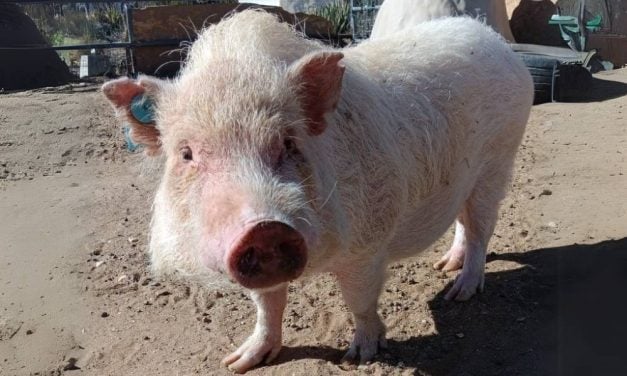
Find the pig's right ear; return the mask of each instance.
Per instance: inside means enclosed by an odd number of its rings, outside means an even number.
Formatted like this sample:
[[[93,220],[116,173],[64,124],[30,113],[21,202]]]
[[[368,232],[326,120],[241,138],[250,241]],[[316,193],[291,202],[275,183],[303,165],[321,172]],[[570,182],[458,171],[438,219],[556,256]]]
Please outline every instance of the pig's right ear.
[[[143,76],[135,80],[127,78],[122,78],[107,82],[102,86],[102,92],[114,107],[118,116],[125,122],[129,124],[131,129],[130,136],[134,143],[144,145],[146,154],[151,156],[159,154],[161,149],[160,134],[154,123],[142,123],[131,113],[131,104],[134,98],[138,96],[143,95],[149,98],[157,98],[167,82],[151,77]]]
[[[340,52],[325,51],[309,54],[292,64],[288,70],[288,79],[292,81],[297,88],[302,108],[307,121],[309,135],[320,135],[326,128],[325,114],[334,111],[340,99],[342,82],[345,66],[339,61],[345,56]]]

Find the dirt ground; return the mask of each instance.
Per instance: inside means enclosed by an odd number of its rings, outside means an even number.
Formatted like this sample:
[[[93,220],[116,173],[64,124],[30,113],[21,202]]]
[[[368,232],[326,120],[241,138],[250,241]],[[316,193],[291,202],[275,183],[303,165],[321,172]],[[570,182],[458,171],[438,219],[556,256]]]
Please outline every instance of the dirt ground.
[[[597,75],[596,86],[584,103],[548,103],[534,108],[518,161],[512,188],[504,204],[488,258],[485,292],[462,304],[442,300],[454,276],[434,271],[431,267],[452,240],[450,233],[424,254],[389,267],[389,279],[380,300],[380,312],[388,328],[389,349],[381,352],[369,367],[346,371],[337,365],[351,338],[354,325],[331,275],[322,275],[292,284],[284,321],[284,348],[273,364],[252,370],[250,375],[413,375],[627,375],[627,159],[627,73],[625,69]],[[242,290],[217,291],[175,281],[157,280],[148,273],[145,254],[151,202],[158,175],[158,163],[126,151],[121,131],[96,85],[78,85],[0,95],[0,375],[229,375],[218,361],[244,340],[254,326],[254,307]]]

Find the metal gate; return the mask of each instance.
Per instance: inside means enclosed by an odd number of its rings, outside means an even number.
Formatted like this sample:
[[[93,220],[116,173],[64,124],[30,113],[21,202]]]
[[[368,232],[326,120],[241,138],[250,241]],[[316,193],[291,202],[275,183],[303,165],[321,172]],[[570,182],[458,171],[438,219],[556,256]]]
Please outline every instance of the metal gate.
[[[374,22],[377,13],[383,0],[351,0],[351,27],[353,40],[358,41],[367,39],[370,35]]]

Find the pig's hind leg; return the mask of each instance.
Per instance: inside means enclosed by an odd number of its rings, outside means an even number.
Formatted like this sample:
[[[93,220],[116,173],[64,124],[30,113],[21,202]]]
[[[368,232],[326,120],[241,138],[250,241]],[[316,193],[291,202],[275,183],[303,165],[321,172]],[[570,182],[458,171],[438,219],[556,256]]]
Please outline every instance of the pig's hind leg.
[[[469,198],[466,200],[456,223],[456,231],[453,245],[441,261],[435,264],[435,268],[447,271],[463,268],[461,272],[457,277],[452,287],[445,296],[445,299],[462,301],[467,300],[477,292],[483,290],[487,246],[496,224],[500,202],[504,196],[509,178],[509,164],[495,163],[498,165],[483,169],[484,173],[478,179]]]
[[[372,359],[377,353],[379,349],[387,346],[385,334],[385,327],[377,312],[377,303],[385,277],[385,263],[383,258],[380,254],[376,254],[371,258],[366,256],[361,260],[351,263],[336,273],[344,300],[353,314],[355,323],[355,331],[353,340],[348,351],[343,358],[342,362],[352,362],[359,359],[360,364],[364,364]]]

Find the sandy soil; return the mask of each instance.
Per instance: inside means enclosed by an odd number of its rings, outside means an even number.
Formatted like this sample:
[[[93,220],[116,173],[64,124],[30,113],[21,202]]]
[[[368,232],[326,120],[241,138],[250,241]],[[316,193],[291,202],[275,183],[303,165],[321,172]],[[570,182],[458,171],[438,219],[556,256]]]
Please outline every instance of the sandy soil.
[[[451,303],[442,299],[454,276],[434,271],[430,266],[448,248],[450,233],[423,255],[389,267],[390,276],[380,300],[380,311],[389,330],[390,346],[370,365],[360,370],[344,370],[336,366],[352,336],[352,321],[332,277],[327,274],[292,284],[284,322],[284,348],[276,361],[249,374],[500,375],[627,375],[626,304],[627,263],[627,69],[597,75],[597,87],[584,103],[545,104],[534,108],[510,192],[502,207],[500,221],[490,246],[485,292],[466,303]],[[72,86],[0,95],[0,375],[153,375],[230,374],[218,361],[246,338],[254,324],[254,307],[242,290],[217,291],[182,282],[154,279],[147,271],[145,252],[151,198],[158,174],[154,163],[143,162],[143,156],[126,152],[119,128],[95,85]]]

